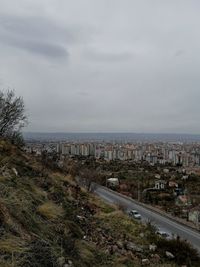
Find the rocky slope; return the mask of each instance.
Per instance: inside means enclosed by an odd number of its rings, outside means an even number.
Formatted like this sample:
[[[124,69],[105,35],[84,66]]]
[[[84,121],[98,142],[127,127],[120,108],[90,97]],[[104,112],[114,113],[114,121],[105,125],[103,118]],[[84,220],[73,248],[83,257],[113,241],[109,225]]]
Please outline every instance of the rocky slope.
[[[47,169],[36,159],[4,141],[0,141],[0,266],[5,267],[13,266],[34,267],[110,266],[181,266],[185,263],[189,266],[200,266],[200,262],[195,251],[186,243],[176,240],[168,241],[161,239],[154,234],[154,228],[150,225],[144,226],[130,219],[116,207],[108,205],[79,187],[69,175],[65,175],[61,172]]]

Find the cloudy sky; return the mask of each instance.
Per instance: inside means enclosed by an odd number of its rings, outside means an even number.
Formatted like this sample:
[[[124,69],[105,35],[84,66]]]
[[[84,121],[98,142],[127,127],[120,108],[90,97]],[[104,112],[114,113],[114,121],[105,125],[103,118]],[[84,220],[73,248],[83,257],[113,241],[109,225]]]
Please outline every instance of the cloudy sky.
[[[80,132],[121,132],[200,133],[200,1],[194,0],[62,0],[0,0],[0,89],[14,88],[17,95],[22,95],[25,101],[29,122],[27,131]]]

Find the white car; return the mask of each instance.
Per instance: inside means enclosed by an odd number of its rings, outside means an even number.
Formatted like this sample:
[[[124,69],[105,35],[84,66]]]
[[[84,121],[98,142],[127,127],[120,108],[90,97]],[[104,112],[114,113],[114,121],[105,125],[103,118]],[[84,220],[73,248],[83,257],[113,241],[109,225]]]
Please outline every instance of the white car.
[[[129,216],[139,220],[141,219],[141,215],[139,214],[137,210],[133,210],[129,211]]]
[[[170,234],[164,231],[160,230],[156,231],[156,233],[157,234],[161,237],[166,239],[170,239]]]

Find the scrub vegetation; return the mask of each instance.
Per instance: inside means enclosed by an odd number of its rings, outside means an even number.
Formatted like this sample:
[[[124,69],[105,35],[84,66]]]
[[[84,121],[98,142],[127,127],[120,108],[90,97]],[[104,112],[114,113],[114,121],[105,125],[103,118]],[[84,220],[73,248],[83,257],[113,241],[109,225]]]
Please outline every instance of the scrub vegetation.
[[[0,139],[0,266],[7,267],[37,267],[92,266],[141,266],[145,264],[149,266],[180,266],[187,262],[187,266],[200,266],[200,262],[196,251],[187,244],[180,241],[168,241],[158,238],[151,228],[131,219],[115,206],[108,205],[90,193],[78,186],[72,176],[56,169],[54,170],[44,167],[41,161],[32,155],[28,155],[6,140]],[[174,259],[167,258],[165,254],[166,250],[174,254]],[[178,256],[178,250],[181,254],[187,252],[187,259]],[[156,244],[153,251],[149,247],[152,243]]]

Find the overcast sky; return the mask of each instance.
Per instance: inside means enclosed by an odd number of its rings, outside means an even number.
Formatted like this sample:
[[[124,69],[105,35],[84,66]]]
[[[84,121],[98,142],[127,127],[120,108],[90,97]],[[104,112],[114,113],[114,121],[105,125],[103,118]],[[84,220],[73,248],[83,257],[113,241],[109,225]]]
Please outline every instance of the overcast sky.
[[[200,0],[80,0],[0,0],[0,89],[14,88],[17,95],[23,96],[29,118],[29,125],[25,131],[82,132],[123,132],[200,133],[200,4]]]

